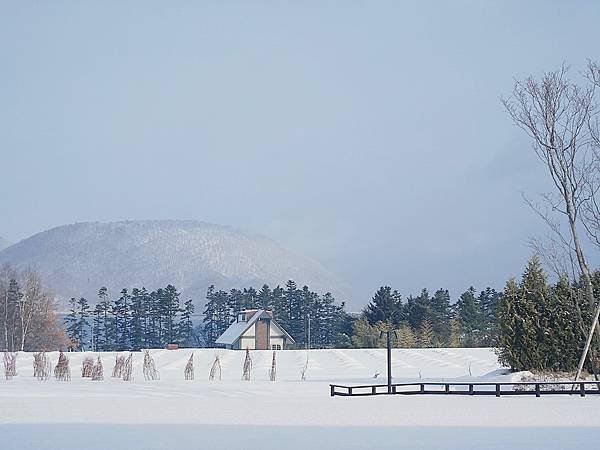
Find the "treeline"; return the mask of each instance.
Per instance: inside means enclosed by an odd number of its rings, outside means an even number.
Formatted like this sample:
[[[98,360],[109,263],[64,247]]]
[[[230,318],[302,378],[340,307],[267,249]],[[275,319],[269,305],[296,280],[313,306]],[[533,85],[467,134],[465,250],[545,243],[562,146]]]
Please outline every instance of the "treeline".
[[[66,337],[55,309],[55,300],[53,296],[43,284],[38,273],[31,269],[20,271],[9,265],[3,265],[0,269],[0,349],[11,352],[18,351],[47,351],[59,349],[65,345]]]
[[[498,353],[500,362],[515,370],[554,371],[571,371],[577,368],[592,321],[595,304],[591,304],[586,300],[585,289],[582,282],[573,283],[566,278],[560,278],[556,284],[548,284],[547,278],[537,257],[533,257],[529,262],[519,283],[514,278],[507,282],[498,311]],[[586,362],[589,373],[598,373],[599,355],[599,342],[597,332]],[[599,298],[600,290],[600,272],[596,271],[591,275],[595,299]]]
[[[356,347],[382,347],[386,345],[386,338],[382,333],[388,330],[394,330],[393,343],[395,347],[405,348],[454,347],[463,347],[494,346],[497,341],[496,313],[502,294],[489,287],[478,293],[472,286],[460,296],[456,303],[452,304],[449,293],[446,289],[438,289],[432,296],[426,288],[417,296],[410,296],[404,301],[401,294],[390,287],[386,286],[380,288],[353,326],[352,344]]]
[[[294,339],[298,348],[318,348],[347,347],[351,346],[351,319],[345,311],[344,301],[338,305],[332,293],[319,294],[310,290],[308,286],[300,288],[291,280],[282,287],[278,286],[272,289],[266,284],[258,291],[252,287],[241,290],[233,289],[229,291],[217,290],[212,285],[208,290],[202,330],[207,346],[212,347],[215,341],[235,319],[237,313],[242,310],[258,308],[272,310],[274,317]]]
[[[180,305],[180,294],[174,286],[169,284],[165,287],[149,292],[144,288],[123,289],[120,293],[119,297],[111,300],[105,286],[99,290],[97,303],[93,311],[86,298],[70,299],[70,311],[65,320],[67,333],[71,341],[70,347],[74,349],[90,349],[96,351],[110,351],[139,350],[143,348],[161,348],[170,343],[177,343],[181,345],[198,346],[200,342],[194,341],[194,331],[191,317],[194,311],[194,306],[191,299]]]

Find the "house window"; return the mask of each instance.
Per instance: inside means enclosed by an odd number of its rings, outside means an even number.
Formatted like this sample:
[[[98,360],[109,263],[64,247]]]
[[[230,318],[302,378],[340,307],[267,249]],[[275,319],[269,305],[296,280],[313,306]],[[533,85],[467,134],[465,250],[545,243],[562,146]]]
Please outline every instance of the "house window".
[[[244,322],[246,321],[246,317],[245,313],[240,313],[238,316],[238,322]]]
[[[281,350],[281,345],[275,344],[272,345],[272,350]]]

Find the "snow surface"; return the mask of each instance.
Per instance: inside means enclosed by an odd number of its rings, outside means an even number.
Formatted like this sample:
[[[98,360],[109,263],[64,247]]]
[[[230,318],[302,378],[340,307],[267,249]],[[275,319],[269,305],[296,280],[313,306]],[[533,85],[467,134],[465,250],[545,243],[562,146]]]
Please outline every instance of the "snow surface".
[[[547,449],[596,448],[600,423],[600,396],[497,397],[439,396],[386,396],[351,398],[329,396],[329,384],[385,383],[385,349],[286,351],[277,352],[277,382],[268,381],[272,355],[271,351],[253,351],[252,381],[241,381],[244,352],[208,349],[194,350],[196,380],[184,381],[183,371],[192,350],[152,350],[161,380],[145,382],[142,372],[142,353],[134,353],[134,382],[110,379],[115,353],[101,353],[106,380],[98,382],[80,378],[81,360],[94,353],[70,353],[72,381],[38,381],[32,377],[32,354],[20,353],[17,362],[18,376],[11,380],[0,380],[0,449],[174,449],[178,448],[233,449],[342,449],[434,449],[491,449],[520,448]],[[509,381],[515,377],[501,369],[492,349],[399,349],[393,351],[394,381],[493,381]],[[221,357],[223,381],[208,382],[208,374],[216,353]],[[299,380],[308,354],[307,381]],[[58,354],[50,353],[51,363],[56,364]]]

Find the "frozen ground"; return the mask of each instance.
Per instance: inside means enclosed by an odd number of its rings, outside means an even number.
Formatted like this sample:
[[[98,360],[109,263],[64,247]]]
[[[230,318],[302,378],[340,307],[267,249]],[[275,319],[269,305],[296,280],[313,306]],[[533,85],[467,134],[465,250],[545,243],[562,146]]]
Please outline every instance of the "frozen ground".
[[[150,449],[287,449],[398,449],[505,449],[512,448],[546,449],[597,448],[600,429],[600,398],[592,396],[505,397],[385,396],[357,398],[329,397],[329,383],[385,383],[385,350],[313,350],[308,352],[307,381],[300,381],[300,372],[306,361],[307,351],[284,351],[277,354],[277,382],[267,381],[272,352],[253,351],[252,381],[241,381],[244,352],[202,349],[195,351],[195,381],[184,381],[183,371],[191,350],[152,350],[160,375],[160,381],[145,381],[142,374],[142,354],[134,353],[134,382],[110,378],[115,353],[101,353],[106,381],[94,382],[80,377],[81,361],[85,353],[70,353],[72,382],[38,381],[32,377],[32,355],[25,353],[18,354],[18,376],[9,381],[0,380],[0,449]],[[434,380],[510,380],[512,375],[503,375],[492,349],[422,349],[393,351],[395,381]],[[223,381],[208,382],[209,369],[217,352],[222,357]],[[55,365],[57,353],[49,355]],[[377,371],[381,374],[377,381],[372,378]]]

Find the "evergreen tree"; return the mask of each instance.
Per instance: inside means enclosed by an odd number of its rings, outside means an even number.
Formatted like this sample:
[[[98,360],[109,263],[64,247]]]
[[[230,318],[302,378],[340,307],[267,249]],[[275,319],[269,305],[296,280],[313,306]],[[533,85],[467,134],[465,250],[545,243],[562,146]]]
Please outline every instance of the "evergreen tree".
[[[78,300],[71,298],[69,302],[70,308],[69,313],[65,319],[65,322],[67,326],[67,333],[70,339],[76,348],[78,348],[83,351],[85,347],[87,335],[87,331],[89,326],[89,305],[86,299],[82,297]]]
[[[471,287],[462,294],[456,304],[456,308],[462,333],[463,343],[468,347],[473,347],[478,345],[479,334],[482,326],[482,313],[480,305],[475,295],[475,289]]]
[[[162,343],[164,347],[166,344],[175,342],[178,340],[177,317],[180,311],[179,293],[173,285],[169,284],[163,291],[160,304],[164,327],[164,335]]]
[[[139,289],[134,287],[131,292],[130,321],[129,320],[130,331],[129,329],[130,347],[131,350],[138,351],[148,346],[147,333],[146,327],[147,313],[146,307],[149,299],[149,295],[145,288]]]
[[[480,340],[479,344],[483,346],[495,346],[497,341],[497,331],[496,327],[497,321],[496,317],[501,295],[502,294],[487,286],[487,288],[481,292],[478,298],[478,302],[481,310],[481,327]]]
[[[114,330],[115,346],[118,351],[123,351],[129,349],[130,343],[130,306],[129,302],[131,297],[128,293],[127,289],[123,288],[121,292],[121,296],[115,301],[113,309],[114,317]]]
[[[272,309],[271,300],[272,302],[272,292],[268,285],[264,284],[260,290],[257,295],[257,306],[262,309],[269,310],[267,309]]]
[[[448,342],[451,334],[450,325],[451,308],[450,307],[450,296],[448,290],[442,289],[438,289],[434,294],[430,302],[430,318],[434,333],[435,333],[437,342]]]
[[[184,304],[178,328],[179,337],[179,341],[181,345],[185,346],[189,346],[193,345],[193,338],[194,330],[191,318],[194,312],[194,307],[192,299],[188,299]]]
[[[375,294],[372,300],[367,306],[364,312],[365,317],[371,325],[381,321],[396,325],[403,319],[402,312],[402,304],[400,295],[396,291],[392,291],[391,287],[387,286],[382,286]]]

